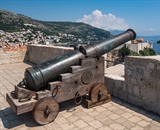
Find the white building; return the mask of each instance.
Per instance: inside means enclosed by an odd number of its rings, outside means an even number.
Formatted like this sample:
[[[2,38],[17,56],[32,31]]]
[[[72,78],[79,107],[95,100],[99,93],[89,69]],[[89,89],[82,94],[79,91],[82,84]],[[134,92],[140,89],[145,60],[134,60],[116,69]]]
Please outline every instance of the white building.
[[[145,42],[142,38],[138,38],[137,40],[130,41],[125,43],[126,47],[130,49],[132,51],[139,53],[139,51],[144,49],[145,48],[153,48],[153,44],[149,43],[150,42]]]

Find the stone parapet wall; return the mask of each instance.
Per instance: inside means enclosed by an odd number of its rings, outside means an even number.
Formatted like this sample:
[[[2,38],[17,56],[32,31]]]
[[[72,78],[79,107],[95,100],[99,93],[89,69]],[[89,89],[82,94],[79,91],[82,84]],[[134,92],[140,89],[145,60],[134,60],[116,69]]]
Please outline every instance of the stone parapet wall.
[[[128,102],[139,106],[156,113],[160,115],[160,67],[160,56],[154,56],[140,57],[132,56],[130,57],[126,57],[125,60],[125,74],[124,78],[118,75],[106,74],[105,77],[105,83],[108,88],[109,92],[110,93],[116,97]]]
[[[127,101],[140,106],[147,109],[159,114],[160,114],[160,72],[160,56],[149,56],[147,57],[126,57],[125,62],[125,80],[127,96],[126,99]]]
[[[6,50],[0,50],[0,64],[9,64],[23,62],[25,58],[26,54],[26,48],[22,48],[24,49],[20,49]]]
[[[72,50],[73,50],[73,48],[65,47],[56,46],[36,45],[31,45],[27,46],[27,53],[28,61],[36,64],[39,64],[54,58],[62,55]]]
[[[114,97],[119,97],[121,99],[125,98],[121,96],[125,96],[126,90],[126,88],[124,76],[124,66],[123,64],[119,64],[114,66],[113,66],[106,69],[105,72],[105,83],[108,89],[110,94],[116,96]]]
[[[125,81],[123,77],[117,75],[105,74],[105,84],[107,87],[110,94],[115,96],[116,97],[121,98],[119,99],[123,99],[126,98],[122,96],[125,96],[126,90]]]
[[[26,49],[26,46],[22,47],[20,47],[6,48],[0,50],[0,64],[7,64],[16,63],[20,62],[27,61],[37,64],[39,64],[64,54],[72,50],[73,50],[73,48],[57,46],[41,45],[28,45]]]

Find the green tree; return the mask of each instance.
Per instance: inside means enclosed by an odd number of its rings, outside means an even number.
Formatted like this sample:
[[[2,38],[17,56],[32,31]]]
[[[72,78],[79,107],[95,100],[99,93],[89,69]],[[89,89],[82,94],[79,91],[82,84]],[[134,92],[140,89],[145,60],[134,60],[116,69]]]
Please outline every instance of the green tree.
[[[120,55],[121,53],[122,59],[122,63],[124,61],[124,57],[130,55],[131,54],[131,50],[125,46],[123,47],[119,50]]]

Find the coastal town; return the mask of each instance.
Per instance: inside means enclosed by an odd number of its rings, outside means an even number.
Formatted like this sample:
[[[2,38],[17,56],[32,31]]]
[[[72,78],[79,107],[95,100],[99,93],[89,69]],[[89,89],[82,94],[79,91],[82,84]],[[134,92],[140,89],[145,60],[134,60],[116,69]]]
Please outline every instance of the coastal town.
[[[93,37],[94,38],[89,38],[89,35],[88,37],[88,41],[84,41],[84,39],[83,38],[79,38],[71,34],[61,33],[56,34],[58,35],[49,35],[49,36],[44,33],[40,31],[34,31],[31,29],[27,29],[29,30],[22,29],[21,31],[17,32],[6,32],[2,30],[0,30],[0,48],[3,49],[18,47],[34,44],[48,45],[61,46],[69,46],[69,42],[70,44],[74,44],[89,43],[91,39],[93,41],[98,41],[98,39]],[[134,40],[126,43],[128,47],[132,49],[129,44],[134,43],[132,44],[145,43],[145,45],[146,43],[145,47],[153,48],[152,47],[151,43],[149,44],[148,41],[144,41],[144,39],[143,38],[139,38],[136,40]],[[67,39],[73,42],[70,42],[64,41]],[[143,50],[144,47],[137,50]],[[133,51],[135,51],[134,48]]]
[[[82,38],[78,38],[71,34],[65,34],[59,33],[56,35],[48,36],[43,33],[44,32],[38,31],[34,31],[34,33],[32,29],[25,30],[25,29],[19,32],[15,32],[9,33],[11,32],[5,32],[2,30],[0,30],[0,46],[3,46],[4,44],[10,46],[8,45],[17,46],[23,46],[33,44],[41,44],[46,45],[51,44],[56,45],[58,43],[62,43],[63,45],[63,40],[66,39],[72,39],[74,41],[81,42],[82,40]]]
[[[69,43],[71,42],[65,42],[65,39],[67,39],[74,42],[79,43],[81,43],[83,39],[82,38],[78,38],[71,34],[69,34],[63,33],[65,34],[59,33],[56,35],[47,36],[47,35],[40,31],[34,31],[31,29],[26,30],[24,29],[19,32],[5,32],[2,30],[0,30],[0,52],[15,52],[21,50],[26,50],[26,46],[29,45],[33,45],[31,44],[38,45],[46,45],[63,46],[69,46]]]

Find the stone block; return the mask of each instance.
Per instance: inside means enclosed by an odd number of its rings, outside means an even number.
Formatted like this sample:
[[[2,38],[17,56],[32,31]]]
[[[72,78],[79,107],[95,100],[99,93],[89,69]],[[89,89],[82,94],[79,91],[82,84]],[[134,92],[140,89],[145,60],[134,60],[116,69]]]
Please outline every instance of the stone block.
[[[28,52],[28,60],[31,62],[38,64],[45,62],[59,56],[64,54],[66,49],[66,47],[51,46],[39,45],[32,45],[28,46],[27,50]],[[67,51],[72,51],[71,50],[71,49],[69,50],[67,47]]]
[[[117,123],[112,123],[114,124],[110,124],[109,127],[115,130],[121,130],[125,129],[125,127]]]
[[[123,82],[125,82],[123,77],[115,75],[109,74],[105,74],[105,85],[107,86],[109,93],[115,96],[116,98],[118,95],[118,91],[123,89],[123,85],[125,88],[125,83]]]
[[[125,101],[127,100],[126,97],[127,99],[127,95],[126,91],[124,91],[120,89],[119,91],[118,89],[117,96],[117,97]]]
[[[117,93],[118,91],[116,87],[115,86],[112,90],[112,96],[113,94],[116,98],[117,97]]]
[[[78,129],[81,129],[88,126],[89,125],[82,120],[79,120],[73,123]]]
[[[114,80],[111,78],[107,76],[105,76],[105,84],[107,87],[110,94],[113,94],[114,84]]]
[[[96,129],[97,129],[103,126],[103,124],[99,121],[94,120],[94,121],[89,122],[89,125]]]
[[[8,57],[7,59],[3,59],[2,62],[2,64],[10,64],[10,59]]]
[[[138,78],[136,79],[137,85],[142,86],[143,86],[143,78]]]
[[[144,107],[145,109],[146,107],[146,109],[151,111],[154,112],[155,110],[154,111],[155,107],[154,109],[155,106],[156,108],[155,103],[152,102],[147,100],[145,100],[143,101]]]
[[[125,80],[122,84],[122,90],[126,92],[127,90],[125,82]]]
[[[139,98],[133,95],[129,94],[128,93],[126,100],[127,98],[127,102],[131,103],[138,106],[144,107],[144,103],[143,103],[142,99]]]
[[[120,80],[118,79],[116,80],[115,81],[115,87],[118,89],[122,89],[124,80]]]
[[[57,53],[58,55],[62,54],[62,53],[61,49],[58,48],[54,50],[56,54]]]
[[[157,91],[155,92],[159,93],[160,91],[160,81],[156,82],[156,89]],[[159,104],[160,102],[160,94],[157,94],[157,98]]]
[[[128,94],[132,94],[133,96],[133,84],[130,83],[132,82],[127,82],[126,85],[126,87]]]
[[[146,71],[151,72],[155,69],[155,64],[151,62],[148,64],[147,63],[146,70]]]
[[[160,108],[160,103],[154,103],[153,108],[154,106],[153,112],[158,113],[160,116],[160,110],[159,112]]]
[[[145,80],[143,83],[143,85],[141,89],[141,93],[143,101],[144,100],[149,100],[147,101],[157,102],[158,101],[157,96],[159,95],[157,90],[156,87],[156,82],[155,82],[152,80]]]
[[[138,85],[134,85],[133,88],[133,94],[137,97],[141,97],[141,95],[140,90]]]

